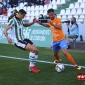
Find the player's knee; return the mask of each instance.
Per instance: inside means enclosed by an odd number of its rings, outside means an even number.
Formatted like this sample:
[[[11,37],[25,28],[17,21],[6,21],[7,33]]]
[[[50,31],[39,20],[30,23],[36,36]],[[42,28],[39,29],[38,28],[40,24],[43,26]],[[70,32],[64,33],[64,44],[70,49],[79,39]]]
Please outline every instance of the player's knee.
[[[63,52],[63,53],[66,57],[68,54],[68,52]]]
[[[32,50],[33,53],[38,54],[38,49],[34,48]]]

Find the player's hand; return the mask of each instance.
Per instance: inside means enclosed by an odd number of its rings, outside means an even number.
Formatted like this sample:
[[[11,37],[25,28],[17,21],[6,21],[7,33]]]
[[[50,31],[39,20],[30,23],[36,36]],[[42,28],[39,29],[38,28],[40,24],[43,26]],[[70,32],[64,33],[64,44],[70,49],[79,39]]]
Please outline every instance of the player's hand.
[[[8,43],[12,44],[12,41],[10,37],[7,37]]]
[[[33,23],[36,23],[36,18],[34,18],[33,21]]]
[[[38,20],[36,20],[36,23],[40,24],[42,23]]]

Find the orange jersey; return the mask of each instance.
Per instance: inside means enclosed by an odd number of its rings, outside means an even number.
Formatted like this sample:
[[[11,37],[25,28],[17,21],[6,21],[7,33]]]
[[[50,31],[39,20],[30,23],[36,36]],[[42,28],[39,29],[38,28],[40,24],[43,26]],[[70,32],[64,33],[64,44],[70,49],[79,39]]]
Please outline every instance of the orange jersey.
[[[47,24],[50,26],[52,34],[53,42],[57,42],[62,40],[65,39],[65,36],[61,27],[61,29],[56,28],[49,23]],[[61,20],[59,19],[61,18],[56,18],[53,20],[51,20],[52,23],[57,25],[62,24]]]

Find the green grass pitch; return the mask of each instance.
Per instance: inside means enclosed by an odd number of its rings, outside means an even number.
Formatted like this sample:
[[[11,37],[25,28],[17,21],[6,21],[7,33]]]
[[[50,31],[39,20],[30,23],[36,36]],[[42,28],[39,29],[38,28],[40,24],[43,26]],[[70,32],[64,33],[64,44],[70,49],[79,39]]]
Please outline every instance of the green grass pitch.
[[[38,74],[35,74],[28,71],[28,67],[29,63],[28,61],[16,60],[12,59],[2,58],[0,56],[0,85],[85,85],[85,81],[78,81],[77,78],[77,74],[80,73],[85,73],[85,69],[83,67],[81,70],[77,70],[73,67],[67,66],[65,66],[65,71],[60,73],[57,73],[55,70],[55,66],[54,64],[50,64],[42,63],[37,62],[36,66],[42,71]],[[28,58],[28,56],[29,52],[21,50],[17,48],[13,45],[0,44],[0,55],[9,56],[11,56],[19,58]],[[52,63],[54,60],[53,53],[51,49],[49,48],[38,48],[39,50],[39,60],[51,61]],[[80,52],[70,51],[69,52],[73,57],[77,63],[78,65],[85,66],[85,54],[84,52]],[[71,64],[69,62],[62,53],[61,50],[59,53],[61,57],[63,63],[67,64]]]

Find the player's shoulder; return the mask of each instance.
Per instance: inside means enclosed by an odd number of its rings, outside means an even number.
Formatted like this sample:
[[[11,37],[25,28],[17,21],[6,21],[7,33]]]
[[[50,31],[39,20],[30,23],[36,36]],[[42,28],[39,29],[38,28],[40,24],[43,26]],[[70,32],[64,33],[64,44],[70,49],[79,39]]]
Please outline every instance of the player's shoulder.
[[[62,20],[60,18],[56,17],[56,20]]]
[[[14,17],[10,19],[9,22],[13,22],[14,21]]]

